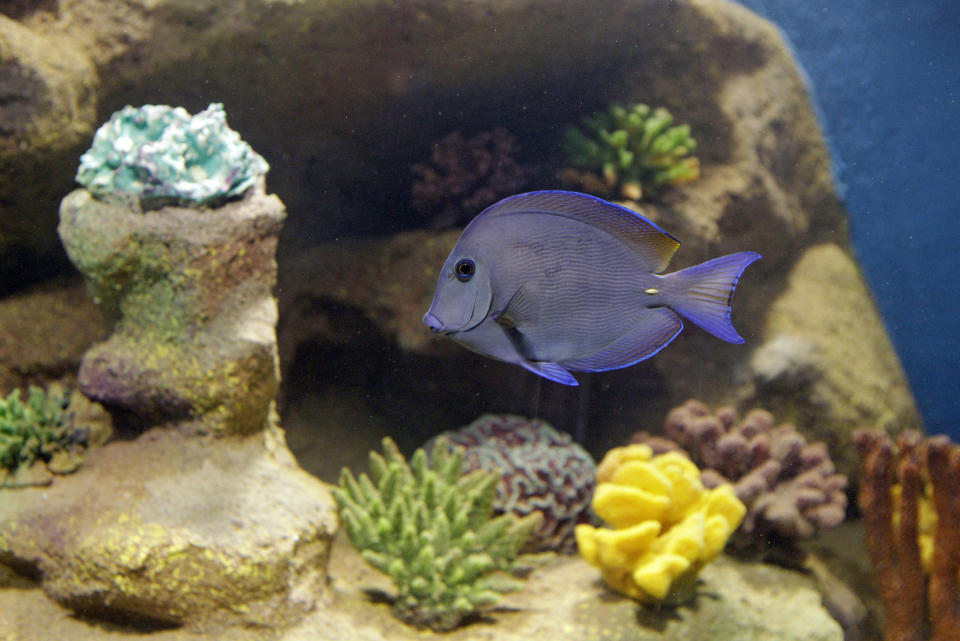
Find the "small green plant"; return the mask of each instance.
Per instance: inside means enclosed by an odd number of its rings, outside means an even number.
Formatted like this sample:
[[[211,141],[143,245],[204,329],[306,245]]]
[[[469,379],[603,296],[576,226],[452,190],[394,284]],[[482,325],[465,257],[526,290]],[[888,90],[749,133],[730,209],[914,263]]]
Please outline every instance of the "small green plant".
[[[523,569],[529,560],[518,553],[542,518],[539,512],[521,518],[508,514],[492,518],[498,476],[494,472],[478,471],[463,476],[462,448],[451,448],[445,443],[433,447],[431,455],[418,448],[408,464],[390,438],[383,439],[384,455],[370,453],[370,475],[361,474],[358,480],[346,467],[334,492],[349,537],[366,561],[387,574],[396,586],[395,615],[409,623],[439,631],[454,629],[464,618],[496,606],[503,593],[519,589],[523,583],[509,574]]]
[[[0,396],[0,472],[6,471],[12,473],[30,466],[37,460],[49,461],[56,452],[62,449],[68,439],[67,428],[64,424],[63,415],[66,398],[61,388],[52,385],[48,392],[38,387],[30,386],[26,403],[20,400],[21,389],[15,389],[4,399]]]
[[[696,149],[696,141],[691,137],[689,125],[672,126],[673,116],[664,108],[652,109],[643,103],[627,107],[613,103],[607,111],[583,118],[584,131],[574,127],[568,128],[565,137],[565,149],[572,164],[580,169],[598,174],[609,195],[616,193],[633,200],[654,196],[664,186],[685,183],[699,178],[699,160],[691,155]]]

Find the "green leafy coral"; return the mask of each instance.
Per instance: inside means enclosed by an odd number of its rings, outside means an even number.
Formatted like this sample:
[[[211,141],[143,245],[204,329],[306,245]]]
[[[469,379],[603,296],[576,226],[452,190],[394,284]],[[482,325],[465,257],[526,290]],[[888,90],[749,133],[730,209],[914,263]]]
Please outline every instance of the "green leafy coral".
[[[497,605],[503,593],[518,589],[523,584],[508,573],[521,570],[528,560],[518,553],[542,517],[539,512],[520,518],[510,514],[492,518],[498,475],[483,470],[463,475],[462,448],[434,447],[430,455],[418,448],[408,464],[391,438],[383,439],[384,455],[370,453],[370,475],[361,474],[358,480],[346,467],[334,492],[349,537],[367,562],[388,574],[397,588],[394,613],[405,622],[443,632],[454,628],[466,617]]]
[[[58,451],[62,450],[69,439],[68,430],[64,423],[64,408],[67,400],[61,388],[52,385],[48,392],[38,387],[30,386],[26,403],[20,399],[21,389],[15,389],[4,399],[0,396],[0,476],[5,476],[26,468],[38,460],[49,461]]]
[[[664,107],[653,109],[643,103],[628,107],[613,103],[607,111],[583,118],[584,130],[573,127],[568,128],[565,137],[565,149],[572,164],[583,171],[596,172],[597,176],[579,176],[580,182],[598,187],[608,195],[617,194],[635,200],[655,195],[664,186],[686,183],[699,178],[699,159],[691,155],[696,149],[696,141],[691,137],[689,125],[673,126],[673,117]]]

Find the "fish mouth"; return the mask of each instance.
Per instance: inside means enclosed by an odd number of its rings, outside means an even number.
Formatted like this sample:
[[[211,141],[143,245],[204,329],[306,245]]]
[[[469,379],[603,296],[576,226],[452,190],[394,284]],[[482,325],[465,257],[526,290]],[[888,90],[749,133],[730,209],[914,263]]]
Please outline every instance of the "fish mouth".
[[[492,306],[492,300],[485,313],[474,322],[474,317],[477,310],[477,302],[479,298],[479,292],[475,293],[470,316],[462,326],[454,328],[445,327],[444,323],[438,317],[433,314],[433,306],[424,315],[422,321],[430,330],[432,334],[437,334],[445,336],[449,336],[468,331],[480,324],[489,312],[489,310]]]
[[[433,334],[445,333],[442,321],[441,321],[429,311],[424,315],[422,320],[423,324],[427,326]]]
[[[442,321],[429,311],[423,316],[423,322],[429,329],[432,334],[439,335],[449,336],[460,331],[459,329],[449,329],[445,327]]]

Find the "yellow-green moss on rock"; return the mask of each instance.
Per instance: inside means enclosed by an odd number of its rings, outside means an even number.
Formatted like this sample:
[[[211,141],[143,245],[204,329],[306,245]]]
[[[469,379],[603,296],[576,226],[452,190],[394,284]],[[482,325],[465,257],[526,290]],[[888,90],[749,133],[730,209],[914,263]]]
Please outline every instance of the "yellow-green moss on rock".
[[[85,190],[76,190],[63,200],[59,230],[70,259],[88,278],[94,296],[113,325],[113,334],[87,352],[77,378],[81,391],[103,404],[124,422],[140,429],[156,424],[190,422],[217,433],[247,433],[263,427],[279,381],[274,327],[278,313],[271,291],[276,279],[275,248],[285,212],[280,200],[256,188],[244,198],[215,209],[168,207],[148,212],[96,200]]]
[[[160,428],[133,442],[114,442],[93,454],[88,465],[72,476],[43,491],[31,488],[6,494],[0,504],[0,562],[11,562],[18,567],[33,566],[43,577],[43,589],[60,604],[107,619],[132,617],[175,625],[203,626],[215,623],[241,623],[280,628],[300,619],[323,594],[330,540],[338,525],[333,500],[324,485],[297,467],[278,429],[272,428],[241,439],[200,438]]]

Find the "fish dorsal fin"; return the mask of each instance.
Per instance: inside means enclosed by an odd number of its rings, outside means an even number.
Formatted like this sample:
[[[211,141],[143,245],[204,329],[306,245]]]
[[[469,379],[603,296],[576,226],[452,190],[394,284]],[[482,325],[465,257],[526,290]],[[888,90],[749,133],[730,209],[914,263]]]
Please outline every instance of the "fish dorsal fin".
[[[643,258],[645,268],[656,273],[665,270],[680,243],[654,223],[641,215],[626,208],[593,196],[575,192],[553,190],[529,192],[506,198],[484,210],[475,220],[485,217],[524,213],[542,213],[568,217],[586,222],[622,240]]]

